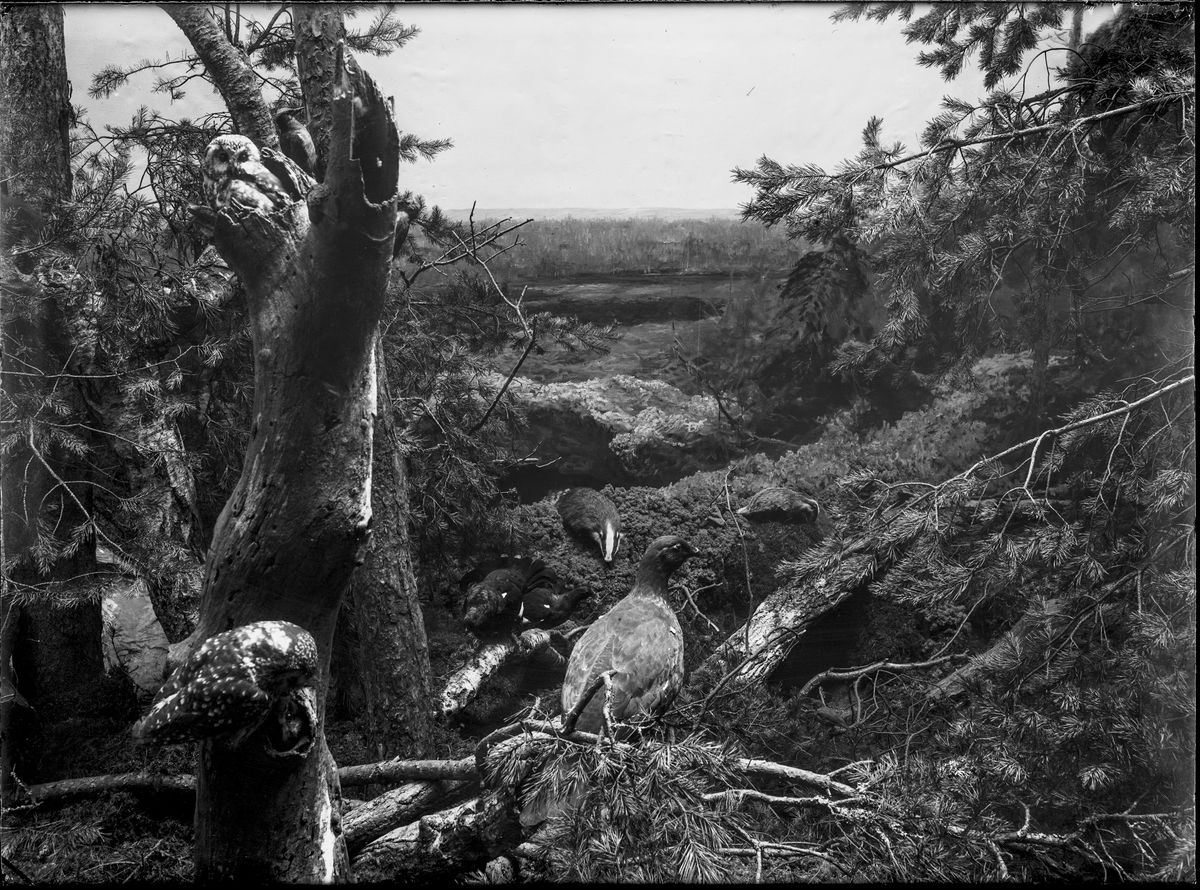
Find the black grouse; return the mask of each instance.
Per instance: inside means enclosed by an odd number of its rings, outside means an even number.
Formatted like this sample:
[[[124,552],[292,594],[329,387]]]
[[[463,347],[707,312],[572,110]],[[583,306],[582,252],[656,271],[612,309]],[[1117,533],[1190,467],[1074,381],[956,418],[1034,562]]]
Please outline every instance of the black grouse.
[[[460,584],[464,589],[462,612],[462,621],[467,630],[481,640],[499,639],[515,633],[520,625],[522,600],[528,581],[546,568],[543,562],[525,557],[503,557],[477,568],[461,578]]]
[[[548,569],[546,574],[537,578],[531,579],[522,598],[520,615],[522,620],[522,629],[533,627],[547,629],[559,626],[569,618],[581,601],[593,595],[593,590],[585,585],[567,590],[564,583]]]

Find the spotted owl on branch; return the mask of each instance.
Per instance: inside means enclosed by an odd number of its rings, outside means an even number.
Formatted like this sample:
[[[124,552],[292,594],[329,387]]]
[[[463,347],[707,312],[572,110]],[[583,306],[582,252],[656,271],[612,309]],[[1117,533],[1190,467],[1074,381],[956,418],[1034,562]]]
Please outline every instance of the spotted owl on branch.
[[[204,193],[211,207],[217,211],[255,212],[269,214],[292,202],[293,197],[280,179],[265,166],[259,148],[248,138],[238,135],[224,135],[216,138],[207,147],[202,167]]]
[[[270,752],[280,754],[304,754],[311,744],[317,722],[314,687],[319,668],[317,646],[312,636],[298,625],[283,621],[262,621],[238,627],[207,639],[174,673],[158,695],[150,713],[133,727],[133,737],[138,744],[174,744],[221,736],[234,748],[266,723]]]

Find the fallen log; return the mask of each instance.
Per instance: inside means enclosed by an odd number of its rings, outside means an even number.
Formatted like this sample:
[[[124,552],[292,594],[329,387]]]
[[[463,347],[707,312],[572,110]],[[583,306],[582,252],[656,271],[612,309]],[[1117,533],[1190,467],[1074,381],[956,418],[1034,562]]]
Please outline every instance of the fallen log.
[[[565,659],[551,645],[557,639],[565,643],[565,637],[555,632],[535,628],[526,631],[514,640],[504,640],[484,644],[469,661],[456,671],[448,680],[441,696],[441,717],[448,717],[461,711],[476,697],[485,682],[507,664],[515,660],[521,660],[537,657],[542,663],[565,668]]]
[[[462,781],[437,780],[416,782],[390,790],[343,813],[343,832],[348,850],[352,856],[369,844],[405,825],[446,805],[447,801],[457,794],[474,788],[474,783]]]
[[[436,760],[406,760],[398,758],[379,763],[341,767],[338,771],[339,780],[342,787],[353,787],[374,784],[389,784],[402,781],[427,780],[446,780],[469,781],[478,779],[473,756],[454,761]]]
[[[490,861],[514,847],[519,840],[519,829],[511,792],[489,792],[452,808],[431,814],[382,836],[366,846],[353,862],[356,882],[387,881],[437,876],[483,867]]]
[[[166,776],[138,773],[101,776],[55,781],[24,787],[33,803],[38,803],[82,797],[88,797],[113,791],[195,793],[195,777],[190,775]]]
[[[800,641],[812,621],[839,605],[853,593],[865,579],[874,574],[875,560],[868,555],[856,554],[846,558],[841,564],[815,581],[800,587],[786,586],[767,597],[754,612],[746,624],[731,634],[697,669],[695,680],[737,679],[739,683],[759,684],[766,681]]]

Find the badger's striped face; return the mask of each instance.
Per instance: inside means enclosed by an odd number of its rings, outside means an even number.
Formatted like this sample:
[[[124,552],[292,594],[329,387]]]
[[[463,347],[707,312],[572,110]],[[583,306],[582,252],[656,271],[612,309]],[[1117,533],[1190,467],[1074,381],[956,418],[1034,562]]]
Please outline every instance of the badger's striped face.
[[[606,523],[604,531],[604,535],[601,545],[603,556],[605,562],[611,562],[620,546],[621,533],[615,529],[612,523]]]

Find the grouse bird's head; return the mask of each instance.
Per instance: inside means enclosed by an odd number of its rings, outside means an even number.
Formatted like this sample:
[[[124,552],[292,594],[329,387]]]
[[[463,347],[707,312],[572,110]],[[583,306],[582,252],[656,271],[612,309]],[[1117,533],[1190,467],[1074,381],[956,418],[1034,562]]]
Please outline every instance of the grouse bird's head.
[[[637,578],[638,584],[650,584],[656,588],[664,588],[671,574],[689,558],[697,554],[696,549],[682,538],[674,535],[666,535],[655,539],[646,550],[639,564]]]

